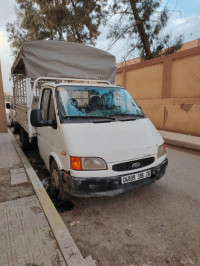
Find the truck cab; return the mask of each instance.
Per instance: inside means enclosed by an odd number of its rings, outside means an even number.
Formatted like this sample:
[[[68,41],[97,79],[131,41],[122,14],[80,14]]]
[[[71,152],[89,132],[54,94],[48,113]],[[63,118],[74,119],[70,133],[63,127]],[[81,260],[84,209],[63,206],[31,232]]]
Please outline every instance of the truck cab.
[[[106,196],[112,196],[142,186],[152,183],[159,179],[164,175],[168,162],[165,149],[164,141],[149,119],[145,115],[130,95],[123,87],[112,85],[108,82],[104,84],[94,82],[87,83],[45,83],[42,85],[39,102],[39,109],[32,110],[31,115],[31,122],[33,126],[37,128],[38,147],[42,158],[51,174],[51,184],[58,192],[61,198],[65,198],[71,195],[81,197]]]

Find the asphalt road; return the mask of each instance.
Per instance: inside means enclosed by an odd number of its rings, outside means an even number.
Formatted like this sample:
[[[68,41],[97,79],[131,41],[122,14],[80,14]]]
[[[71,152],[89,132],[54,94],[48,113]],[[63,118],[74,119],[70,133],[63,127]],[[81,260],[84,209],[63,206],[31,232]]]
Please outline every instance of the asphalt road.
[[[60,214],[67,226],[72,236],[84,257],[91,255],[96,262],[97,266],[140,265],[146,266],[151,265],[200,265],[200,152],[190,150],[167,145],[167,154],[169,161],[169,165],[165,176],[160,180],[149,186],[138,189],[113,197],[91,198],[86,199],[80,198],[74,198],[75,204],[74,209]],[[44,165],[37,151],[31,151],[26,154],[41,180],[50,176]]]
[[[75,207],[72,212],[66,212],[61,215],[76,243],[84,256],[91,255],[98,265],[108,266],[127,265],[200,265],[200,152],[167,146],[167,153],[169,161],[169,165],[166,175],[159,181],[147,187],[142,188],[116,196],[112,198],[106,197],[101,198],[75,199]],[[73,221],[75,225],[70,225]]]

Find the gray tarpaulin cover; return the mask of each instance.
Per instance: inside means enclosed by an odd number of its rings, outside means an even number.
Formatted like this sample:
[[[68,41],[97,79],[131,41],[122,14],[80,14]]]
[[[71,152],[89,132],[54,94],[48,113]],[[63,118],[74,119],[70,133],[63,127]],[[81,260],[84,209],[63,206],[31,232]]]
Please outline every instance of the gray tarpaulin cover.
[[[56,77],[74,78],[95,79],[99,80],[100,79],[107,80],[113,83],[115,78],[116,70],[116,61],[114,56],[108,53],[93,47],[87,46],[83,44],[61,41],[51,41],[44,40],[40,41],[25,42],[22,47],[13,65],[12,70],[12,74],[24,74],[30,78],[35,78],[43,76]]]

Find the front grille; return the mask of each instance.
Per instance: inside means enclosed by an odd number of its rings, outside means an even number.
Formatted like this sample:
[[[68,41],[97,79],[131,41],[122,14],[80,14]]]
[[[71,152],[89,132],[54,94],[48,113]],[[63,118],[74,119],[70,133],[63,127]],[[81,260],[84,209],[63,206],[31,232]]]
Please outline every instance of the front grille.
[[[148,157],[148,158],[132,161],[127,162],[113,165],[112,168],[114,171],[118,171],[118,172],[122,171],[126,171],[138,169],[149,165],[153,163],[155,159],[154,157]]]

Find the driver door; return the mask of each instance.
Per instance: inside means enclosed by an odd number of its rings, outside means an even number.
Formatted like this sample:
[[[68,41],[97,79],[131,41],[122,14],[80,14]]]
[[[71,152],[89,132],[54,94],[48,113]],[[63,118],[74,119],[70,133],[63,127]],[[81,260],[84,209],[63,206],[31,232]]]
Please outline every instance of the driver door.
[[[38,145],[40,154],[48,169],[49,163],[49,155],[51,151],[55,149],[54,145],[54,141],[53,141],[57,131],[57,129],[53,129],[53,128],[49,126],[44,126],[46,127],[39,127],[37,128],[38,134]],[[54,104],[54,100],[53,93],[52,89],[48,88],[47,89],[45,88],[42,93],[40,108],[42,112],[42,118],[45,120],[56,120]]]

